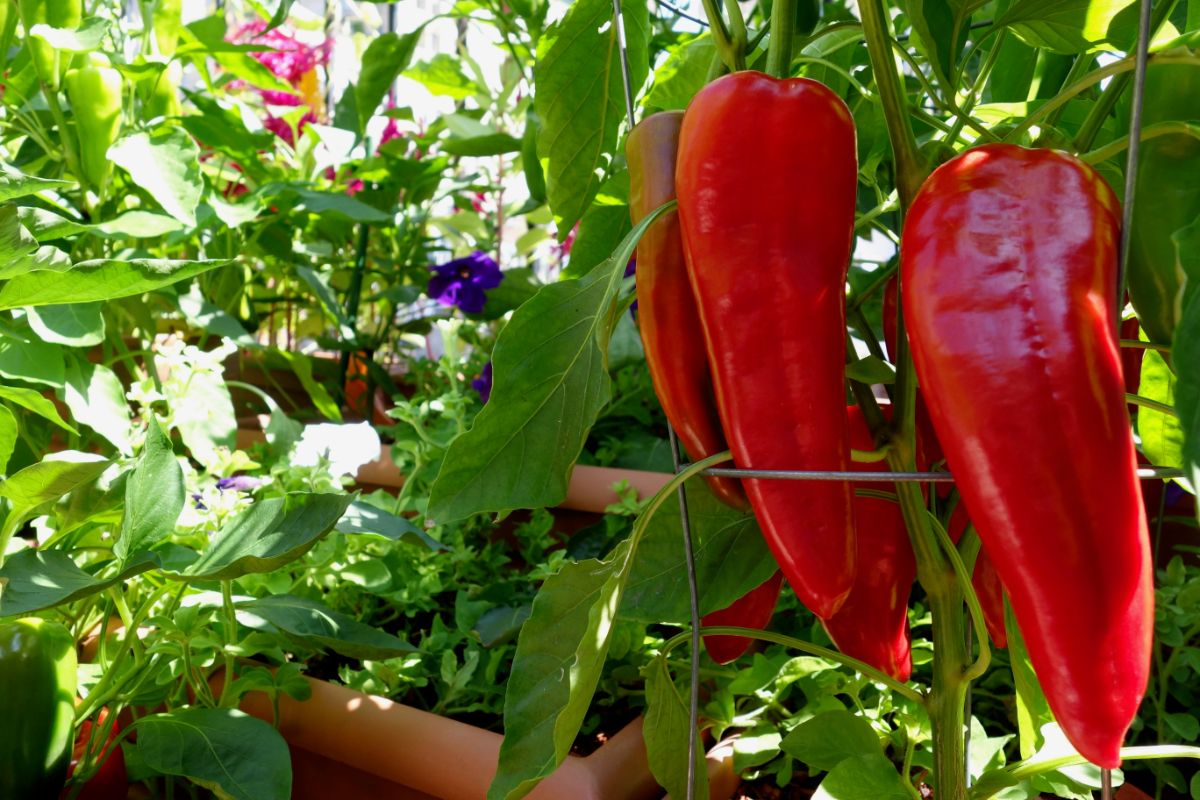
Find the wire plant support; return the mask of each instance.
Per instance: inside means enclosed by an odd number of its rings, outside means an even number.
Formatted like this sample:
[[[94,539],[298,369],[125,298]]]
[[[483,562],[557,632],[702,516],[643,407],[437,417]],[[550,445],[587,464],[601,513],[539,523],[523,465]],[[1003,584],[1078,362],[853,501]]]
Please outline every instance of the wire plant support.
[[[1139,25],[1136,45],[1129,146],[1127,156],[1123,205],[1122,238],[1117,280],[1115,325],[1120,326],[1130,246],[1127,231],[1131,223],[1135,197],[1145,78],[1148,56],[1151,20],[1151,0],[1139,0]],[[680,484],[678,492],[689,594],[690,627],[689,746],[687,770],[687,792],[689,800],[695,800],[699,726],[698,703],[699,694],[700,620],[694,546],[685,486]],[[704,476],[785,480],[871,482],[954,483],[953,473],[946,471],[880,472],[857,472],[818,470],[759,470],[728,467],[711,467],[699,473]],[[631,131],[636,122],[634,91],[631,82],[621,4],[621,0],[612,0],[614,25],[623,85],[628,127]],[[1183,470],[1174,468],[1150,467],[1137,469],[1138,478],[1145,480],[1168,480],[1185,476]],[[693,465],[685,460],[673,428],[667,423],[675,475]],[[1104,768],[1101,772],[1101,800],[1113,800],[1112,771]],[[681,17],[705,24],[664,0],[656,0],[656,3]],[[972,29],[984,27],[991,22],[971,24]],[[970,691],[965,698],[969,709]],[[965,773],[970,775],[969,762]]]

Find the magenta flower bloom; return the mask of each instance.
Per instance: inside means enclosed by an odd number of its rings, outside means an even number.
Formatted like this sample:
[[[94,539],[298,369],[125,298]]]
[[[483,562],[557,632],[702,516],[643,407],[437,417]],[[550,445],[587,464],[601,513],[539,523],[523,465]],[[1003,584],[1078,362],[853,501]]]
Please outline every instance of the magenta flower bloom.
[[[317,45],[310,45],[286,33],[278,28],[266,32],[267,23],[257,19],[238,28],[229,39],[235,42],[261,44],[273,49],[250,54],[278,77],[295,85],[305,73],[328,62],[332,41],[327,39]]]
[[[432,268],[434,274],[430,279],[427,289],[428,296],[443,305],[456,307],[466,313],[481,313],[486,302],[486,292],[499,286],[504,276],[497,263],[489,256],[478,250],[470,255]]]
[[[263,121],[263,126],[269,130],[289,144],[294,146],[295,131],[302,131],[307,124],[318,121],[315,112],[307,111],[299,121],[294,130],[291,124],[285,119],[268,115]]]
[[[304,101],[302,97],[293,93],[274,90],[261,90],[260,95],[267,104],[271,105],[295,107],[303,105]]]
[[[479,377],[473,380],[471,383],[472,388],[477,391],[483,403],[486,404],[490,398],[493,382],[492,367],[492,363],[490,360],[484,367]]]
[[[231,477],[218,479],[216,486],[220,491],[235,491],[250,492],[262,485],[263,479],[251,476],[240,475]]]

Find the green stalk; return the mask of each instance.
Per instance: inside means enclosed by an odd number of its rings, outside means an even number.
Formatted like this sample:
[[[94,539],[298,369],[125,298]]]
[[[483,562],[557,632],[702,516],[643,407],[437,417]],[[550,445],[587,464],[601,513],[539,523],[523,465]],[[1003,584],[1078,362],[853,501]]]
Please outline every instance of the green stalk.
[[[883,107],[896,165],[896,181],[902,208],[908,208],[925,177],[925,171],[921,163],[914,134],[909,120],[907,100],[892,51],[892,39],[881,0],[861,0],[859,7],[870,60]]]
[[[778,78],[789,77],[791,69],[791,59],[795,25],[795,0],[774,0],[772,9],[771,34],[768,49],[766,70],[768,74]]]

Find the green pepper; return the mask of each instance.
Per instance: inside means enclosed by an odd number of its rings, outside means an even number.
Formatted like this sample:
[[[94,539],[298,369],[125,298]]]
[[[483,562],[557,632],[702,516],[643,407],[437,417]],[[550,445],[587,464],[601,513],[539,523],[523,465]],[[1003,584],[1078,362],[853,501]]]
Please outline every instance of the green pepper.
[[[99,195],[103,195],[112,169],[112,163],[107,156],[108,149],[119,137],[121,123],[123,80],[120,72],[112,67],[104,56],[91,53],[88,65],[68,71],[65,80],[65,87],[77,123],[80,142],[81,180]]]
[[[69,631],[60,624],[36,618],[27,618],[0,624],[0,700],[0,797],[27,800],[57,800],[64,785],[72,753],[77,661],[74,641]]]
[[[1178,302],[1182,280],[1172,234],[1194,222],[1200,215],[1200,141],[1184,133],[1171,133],[1142,141],[1139,152],[1137,185],[1130,234],[1130,255],[1128,267],[1128,291],[1142,327],[1152,342],[1170,345],[1179,314]],[[1162,122],[1195,120],[1200,106],[1200,70],[1191,65],[1151,63],[1146,74],[1142,128]],[[1177,44],[1190,44],[1182,39]]]
[[[30,35],[30,31],[35,25],[44,24],[57,29],[76,29],[82,21],[82,0],[19,0],[18,8],[21,22],[25,30],[25,38],[36,73],[41,81],[55,91],[60,87],[60,74],[67,63],[60,58],[59,51],[42,38]]]
[[[137,92],[142,102],[141,120],[149,120],[159,117],[173,117],[182,115],[182,109],[179,98],[179,85],[181,74],[181,68],[178,62],[173,61],[160,73],[151,74],[141,80],[137,85]]]
[[[182,26],[182,0],[157,0],[152,16],[152,27],[155,41],[159,54],[169,57],[173,56],[176,51],[179,37]]]

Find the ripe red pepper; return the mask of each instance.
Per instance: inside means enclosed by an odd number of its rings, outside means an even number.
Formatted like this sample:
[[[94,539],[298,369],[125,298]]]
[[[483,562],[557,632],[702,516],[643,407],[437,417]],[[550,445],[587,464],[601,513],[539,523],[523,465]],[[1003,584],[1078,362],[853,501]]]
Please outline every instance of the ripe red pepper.
[[[783,575],[777,571],[772,577],[724,609],[709,613],[702,618],[702,626],[735,626],[760,629],[765,629],[773,614],[781,590]],[[724,635],[705,635],[703,640],[706,651],[713,660],[720,664],[727,664],[734,661],[746,652],[753,640],[747,637]]]
[[[1083,756],[1103,767],[1118,766],[1120,745],[1146,690],[1153,623],[1152,567],[1113,321],[1120,211],[1114,193],[1091,167],[1065,153],[989,144],[964,153],[936,170],[919,192],[907,217],[901,245],[903,307],[917,372],[938,435],[968,511],[1007,591],[1049,704],[1066,735]]]
[[[689,456],[697,460],[728,449],[717,410],[701,326],[684,261],[677,213],[673,210],[657,220],[643,235],[637,250],[638,325],[651,378],[664,411]],[[635,126],[627,138],[626,153],[631,182],[630,211],[635,225],[661,205],[675,198],[675,164],[683,113],[678,111],[653,114]],[[717,497],[731,506],[745,511],[750,506],[739,480],[709,476],[704,479]]]
[[[803,78],[778,80],[757,72],[740,71],[715,80],[696,94],[684,115],[675,180],[685,257],[702,324],[721,422],[737,466],[744,468],[846,470],[849,465],[849,434],[845,408],[845,283],[852,243],[857,175],[855,132],[852,117],[842,100],[820,83]],[[832,617],[850,591],[855,575],[855,547],[851,488],[847,483],[754,479],[742,481],[773,554],[802,602],[821,618]]]
[[[838,612],[824,622],[826,630],[841,652],[867,663],[901,681],[907,681],[911,674],[911,644],[907,614],[909,594],[916,575],[916,564],[900,505],[894,500],[859,495],[854,498],[857,544],[858,574],[850,594]],[[856,449],[871,450],[876,446],[860,407],[854,406],[847,409],[850,422],[850,445]],[[887,462],[853,463],[852,469],[862,472],[887,471]],[[858,484],[858,488],[894,491],[894,484]],[[890,416],[890,408],[884,406],[883,411]]]

